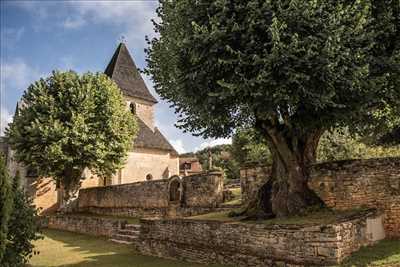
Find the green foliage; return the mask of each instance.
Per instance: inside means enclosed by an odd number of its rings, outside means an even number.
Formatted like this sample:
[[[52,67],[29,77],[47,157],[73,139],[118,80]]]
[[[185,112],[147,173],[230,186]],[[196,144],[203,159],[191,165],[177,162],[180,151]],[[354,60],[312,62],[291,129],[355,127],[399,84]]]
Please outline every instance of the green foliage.
[[[242,1],[222,0],[178,1],[160,0],[159,16],[161,21],[155,24],[155,29],[159,36],[149,42],[147,73],[152,75],[156,91],[171,103],[182,116],[178,123],[180,127],[204,136],[219,137],[229,136],[235,128],[258,124],[281,131],[290,140],[316,129],[325,129],[339,124],[349,124],[381,107],[382,102],[392,103],[398,95],[399,81],[399,47],[398,0],[335,1],[315,0],[280,0],[272,1],[258,0]]]
[[[231,150],[231,145],[223,144],[224,145],[219,145],[203,149],[198,151],[194,153],[190,153],[182,154],[181,156],[185,157],[185,156],[198,158],[203,170],[208,170],[209,168],[208,164],[209,164],[208,158],[209,156],[209,152],[211,152],[212,162],[213,166],[212,170],[222,170],[224,173],[227,179],[240,179],[240,164],[233,158]]]
[[[351,135],[348,128],[340,128],[327,132],[323,135],[320,141],[317,153],[318,153],[318,161],[328,161],[337,160],[354,159],[361,158],[361,159],[385,157],[400,157],[400,146],[393,146],[389,147],[370,145],[366,144],[360,136],[356,135]]]
[[[1,262],[5,252],[7,242],[8,224],[12,210],[12,202],[13,196],[11,187],[11,183],[6,164],[4,156],[0,152],[0,262]]]
[[[70,197],[69,192],[77,189],[83,171],[86,167],[101,177],[109,177],[123,164],[128,150],[132,148],[132,141],[137,131],[136,119],[128,111],[122,95],[116,84],[104,74],[96,73],[97,74],[87,73],[80,76],[73,71],[65,72],[54,71],[48,79],[41,79],[30,86],[23,96],[21,105],[8,131],[9,141],[16,153],[16,159],[36,170],[40,176],[48,176],[52,177],[62,184],[66,190],[66,198]]]
[[[364,138],[363,138],[365,143],[386,146],[391,146],[400,145],[400,87],[399,90],[399,103],[393,106],[386,104],[379,109],[367,116],[367,119],[373,123],[363,125],[359,127]]]
[[[367,142],[371,144],[384,145],[400,145],[400,0],[391,0],[379,1],[373,1],[374,5],[372,14],[375,19],[374,23],[377,43],[373,46],[371,66],[370,67],[371,77],[376,84],[381,84],[383,89],[380,95],[371,102],[369,109],[366,109],[358,121],[357,127],[352,127],[351,130],[361,131],[362,135],[367,137]],[[383,74],[386,77],[382,78]],[[370,108],[372,106],[377,108]]]
[[[13,208],[10,219],[8,223],[8,229],[6,247],[4,257],[0,262],[1,266],[8,267],[24,266],[28,262],[32,255],[34,246],[33,246],[32,241],[41,239],[39,232],[39,218],[37,213],[37,209],[33,207],[33,203],[24,193],[20,186],[20,178],[18,173],[14,179],[12,188],[13,190]]]
[[[234,134],[232,141],[232,154],[233,158],[237,161],[239,165],[252,164],[259,164],[263,165],[272,163],[272,157],[267,145],[256,133],[253,129],[241,129]]]

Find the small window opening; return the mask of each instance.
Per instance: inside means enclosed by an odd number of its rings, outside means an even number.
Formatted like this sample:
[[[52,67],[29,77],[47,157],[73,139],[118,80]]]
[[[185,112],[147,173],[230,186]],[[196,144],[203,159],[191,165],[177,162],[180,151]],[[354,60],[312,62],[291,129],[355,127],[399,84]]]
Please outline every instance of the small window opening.
[[[148,181],[153,180],[153,178],[152,174],[147,174],[146,177],[147,182]]]
[[[191,163],[186,162],[185,164],[184,162],[184,169],[187,170],[191,170]]]
[[[130,110],[133,115],[137,114],[136,113],[136,107],[134,103],[130,103]]]

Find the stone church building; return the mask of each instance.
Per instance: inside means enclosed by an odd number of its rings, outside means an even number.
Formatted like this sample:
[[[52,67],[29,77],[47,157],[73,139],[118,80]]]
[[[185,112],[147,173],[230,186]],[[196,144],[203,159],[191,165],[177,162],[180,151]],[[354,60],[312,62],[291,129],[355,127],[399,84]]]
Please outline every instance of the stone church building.
[[[128,152],[125,165],[122,169],[118,170],[116,174],[105,181],[91,174],[90,170],[85,170],[83,174],[85,178],[82,182],[81,188],[110,185],[123,184],[149,180],[163,179],[168,178],[174,175],[179,175],[179,156],[177,152],[155,125],[154,114],[157,101],[147,88],[126,46],[124,43],[120,43],[106,68],[104,73],[116,82],[122,93],[127,104],[127,108],[136,115],[139,129],[136,139],[134,140],[132,150]],[[23,181],[23,185],[28,194],[32,196],[36,206],[42,208],[42,211],[46,212],[57,209],[60,202],[61,194],[56,187],[55,182],[50,178],[38,177],[27,168],[18,163],[13,160],[13,153],[9,147],[5,138],[0,138],[0,151],[6,155],[7,161],[7,165],[12,175],[19,171]]]
[[[118,47],[106,69],[105,73],[117,83],[123,94],[130,110],[136,115],[139,126],[139,131],[137,137],[134,142],[134,146],[132,151],[128,153],[128,158],[125,167],[117,173],[117,176],[113,178],[112,184],[116,184],[127,183],[152,179],[169,178],[170,176],[179,174],[179,163],[178,154],[176,151],[155,125],[154,116],[155,106],[158,102],[151,94],[145,84],[125,44],[121,43]]]

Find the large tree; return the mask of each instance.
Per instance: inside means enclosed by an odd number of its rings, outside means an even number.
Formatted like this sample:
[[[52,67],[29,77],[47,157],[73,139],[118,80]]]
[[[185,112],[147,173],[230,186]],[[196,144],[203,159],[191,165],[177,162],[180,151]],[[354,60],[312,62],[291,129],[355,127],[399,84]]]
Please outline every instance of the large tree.
[[[161,0],[157,11],[160,21],[154,23],[158,37],[149,40],[147,73],[152,75],[157,92],[171,103],[181,116],[177,126],[205,137],[228,137],[239,127],[253,127],[265,138],[273,158],[273,178],[264,189],[259,205],[267,215],[280,216],[302,213],[311,205],[322,205],[321,201],[307,186],[307,165],[315,161],[318,142],[324,131],[334,126],[349,124],[363,114],[372,111],[385,101],[392,101],[399,92],[398,84],[393,77],[398,74],[397,63],[399,31],[397,21],[399,0],[374,1],[326,0],[251,0],[247,1],[225,0]]]
[[[110,177],[124,162],[127,151],[132,148],[133,140],[137,131],[137,126],[135,118],[128,110],[119,89],[115,83],[105,75],[88,73],[80,75],[72,71],[66,72],[59,72],[55,71],[49,78],[39,80],[31,85],[23,95],[21,103],[7,132],[11,146],[16,151],[15,155],[17,160],[36,171],[39,176],[53,177],[65,190],[65,199],[68,200],[70,196],[79,186],[83,171],[87,168],[101,177]]]

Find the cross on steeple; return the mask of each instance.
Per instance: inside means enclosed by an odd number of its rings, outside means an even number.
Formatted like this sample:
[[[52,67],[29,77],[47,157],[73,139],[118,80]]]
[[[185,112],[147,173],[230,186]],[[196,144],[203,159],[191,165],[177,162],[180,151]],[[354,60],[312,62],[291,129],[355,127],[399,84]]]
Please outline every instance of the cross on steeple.
[[[122,43],[126,43],[126,37],[123,35],[122,34],[119,38],[119,42]]]

